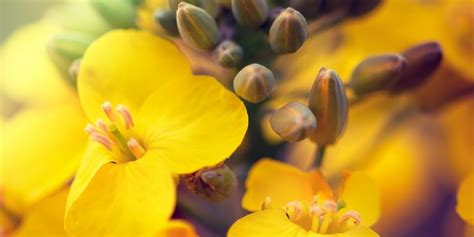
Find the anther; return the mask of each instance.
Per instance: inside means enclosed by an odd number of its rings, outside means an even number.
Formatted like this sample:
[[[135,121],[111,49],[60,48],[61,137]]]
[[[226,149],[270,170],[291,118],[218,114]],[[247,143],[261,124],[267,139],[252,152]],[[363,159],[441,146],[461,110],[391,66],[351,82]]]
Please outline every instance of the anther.
[[[117,105],[116,109],[117,111],[122,117],[125,123],[126,127],[127,130],[134,126],[133,118],[130,112],[125,106],[120,104],[121,105]]]
[[[84,131],[90,135],[94,135],[92,134],[98,133],[98,131],[93,125],[89,123],[89,125],[88,123],[84,129]]]
[[[331,200],[328,200],[324,202],[324,206],[328,211],[333,212],[337,212],[337,203]]]
[[[350,210],[346,212],[345,212],[341,218],[341,223],[342,223],[349,220],[349,219],[353,219],[355,225],[359,225],[361,222],[361,217],[359,213],[355,211],[351,210]]]
[[[110,140],[110,139],[99,133],[94,133],[90,135],[90,139],[99,143],[106,147],[109,151],[111,151],[114,144],[114,142]]]
[[[294,201],[290,202],[286,205],[285,210],[291,220],[299,220],[302,216],[302,204],[298,202]]]
[[[262,203],[261,210],[266,210],[271,208],[272,199],[268,196],[264,199],[264,202]]]
[[[132,138],[127,142],[127,145],[131,153],[138,159],[144,156],[146,152],[146,150],[140,145],[136,139]]]
[[[107,101],[102,104],[102,109],[107,116],[110,120],[110,121],[115,122],[116,120],[116,115],[113,107],[111,103]]]
[[[108,128],[107,124],[101,119],[98,119],[96,122],[96,126],[102,130],[103,132],[107,132],[109,131]]]

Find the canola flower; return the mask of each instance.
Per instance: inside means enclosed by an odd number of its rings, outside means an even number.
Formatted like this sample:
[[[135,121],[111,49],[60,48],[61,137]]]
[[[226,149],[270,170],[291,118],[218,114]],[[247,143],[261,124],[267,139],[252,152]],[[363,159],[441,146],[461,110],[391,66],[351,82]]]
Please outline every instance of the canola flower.
[[[181,174],[190,173],[207,166],[215,165],[226,159],[240,143],[247,128],[247,113],[241,101],[212,78],[203,76],[193,76],[186,60],[173,44],[167,40],[147,33],[130,30],[118,30],[107,33],[92,44],[88,49],[81,62],[78,81],[79,98],[87,116],[95,125],[90,124],[85,127],[93,141],[89,144],[80,168],[73,183],[67,204],[65,222],[66,230],[74,235],[97,234],[121,234],[130,235],[155,233],[167,223],[174,209],[175,201],[175,185],[172,174]]]
[[[228,233],[228,237],[247,236],[379,236],[369,228],[377,219],[379,215],[379,195],[375,185],[366,175],[359,173],[348,174],[341,183],[339,189],[332,189],[318,169],[308,172],[301,171],[291,165],[265,158],[257,162],[250,171],[246,183],[247,190],[242,201],[242,205],[245,209],[255,212],[240,219],[230,228]]]

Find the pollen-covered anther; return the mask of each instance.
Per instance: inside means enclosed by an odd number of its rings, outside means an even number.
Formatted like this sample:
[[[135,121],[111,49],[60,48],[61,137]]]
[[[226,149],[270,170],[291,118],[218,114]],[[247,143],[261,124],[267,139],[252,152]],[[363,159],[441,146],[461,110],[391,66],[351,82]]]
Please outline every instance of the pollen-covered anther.
[[[95,134],[93,133],[97,133],[99,132],[93,125],[89,123],[89,125],[88,123],[84,129],[84,131],[90,135]]]
[[[293,202],[289,202],[285,207],[285,210],[291,221],[292,220],[300,220],[303,214],[303,207],[301,203],[296,201],[291,201]]]
[[[337,203],[334,201],[330,200],[326,200],[324,203],[324,206],[327,211],[333,212],[337,212]]]
[[[136,159],[138,159],[144,156],[146,152],[146,150],[140,145],[136,139],[132,138],[127,142],[127,145],[131,153],[134,155]]]
[[[120,104],[121,105],[117,105],[116,110],[122,117],[125,123],[126,128],[127,130],[133,127],[134,125],[133,118],[130,112],[125,106]]]
[[[117,116],[113,107],[111,103],[107,101],[102,104],[102,109],[105,114],[106,114],[110,121],[115,122],[117,118]]]
[[[96,122],[96,126],[102,130],[104,132],[109,132],[108,126],[102,119],[98,119]]]
[[[357,225],[359,225],[361,222],[361,217],[359,213],[355,211],[351,210],[347,211],[346,211],[341,218],[341,223],[343,223],[352,219],[354,224]]]
[[[99,133],[93,133],[91,134],[90,135],[90,139],[99,143],[106,147],[109,151],[111,151],[114,144],[114,142],[104,135]]]

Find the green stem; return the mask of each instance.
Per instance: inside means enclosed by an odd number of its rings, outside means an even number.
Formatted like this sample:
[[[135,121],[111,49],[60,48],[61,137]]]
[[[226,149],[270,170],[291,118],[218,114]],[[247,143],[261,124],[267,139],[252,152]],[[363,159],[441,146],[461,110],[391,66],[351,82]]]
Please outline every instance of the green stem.
[[[316,151],[315,162],[315,167],[319,169],[322,166],[324,158],[326,147],[327,146],[319,146]]]

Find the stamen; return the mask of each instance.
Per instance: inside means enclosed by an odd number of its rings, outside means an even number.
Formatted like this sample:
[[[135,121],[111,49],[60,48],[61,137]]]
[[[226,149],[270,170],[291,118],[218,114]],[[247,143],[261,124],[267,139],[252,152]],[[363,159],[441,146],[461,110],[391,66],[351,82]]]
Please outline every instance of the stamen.
[[[351,210],[345,212],[343,216],[341,218],[341,223],[342,223],[349,220],[349,219],[353,219],[355,225],[359,225],[361,222],[361,217],[359,213],[355,211]]]
[[[96,126],[101,129],[101,130],[105,132],[109,132],[107,124],[101,119],[98,119],[96,122]]]
[[[303,208],[301,203],[294,201],[292,201],[287,204],[285,208],[286,212],[291,220],[299,220],[302,216],[302,210]]]
[[[125,106],[120,104],[116,108],[117,112],[121,115],[125,123],[126,127],[127,130],[134,126],[133,118],[130,112]]]
[[[117,118],[116,114],[111,103],[107,101],[102,104],[102,109],[107,116],[110,120],[110,121],[115,122]]]
[[[89,125],[88,123],[84,129],[84,131],[90,135],[94,135],[92,134],[97,133],[99,132],[93,125],[89,123]]]
[[[327,213],[327,211],[323,210],[320,206],[316,205],[312,204],[309,211],[310,215],[314,217],[314,216],[321,217]]]
[[[337,212],[337,203],[331,200],[328,200],[324,202],[324,206],[328,211],[333,212]]]
[[[110,140],[110,139],[99,133],[94,133],[90,135],[90,139],[99,143],[103,145],[110,151],[112,150],[112,146],[114,145],[114,142]]]
[[[267,196],[262,204],[261,209],[262,210],[266,210],[271,208],[272,199],[268,196]]]
[[[320,218],[321,219],[319,215],[312,215],[312,219],[311,226],[310,230],[313,232],[317,233],[319,229],[320,222]]]
[[[138,159],[145,155],[146,151],[137,141],[136,139],[132,138],[127,142],[127,144],[129,149],[136,158]]]
[[[326,234],[330,225],[332,221],[331,215],[325,215],[323,218],[322,222],[319,229],[318,233],[325,234]]]

